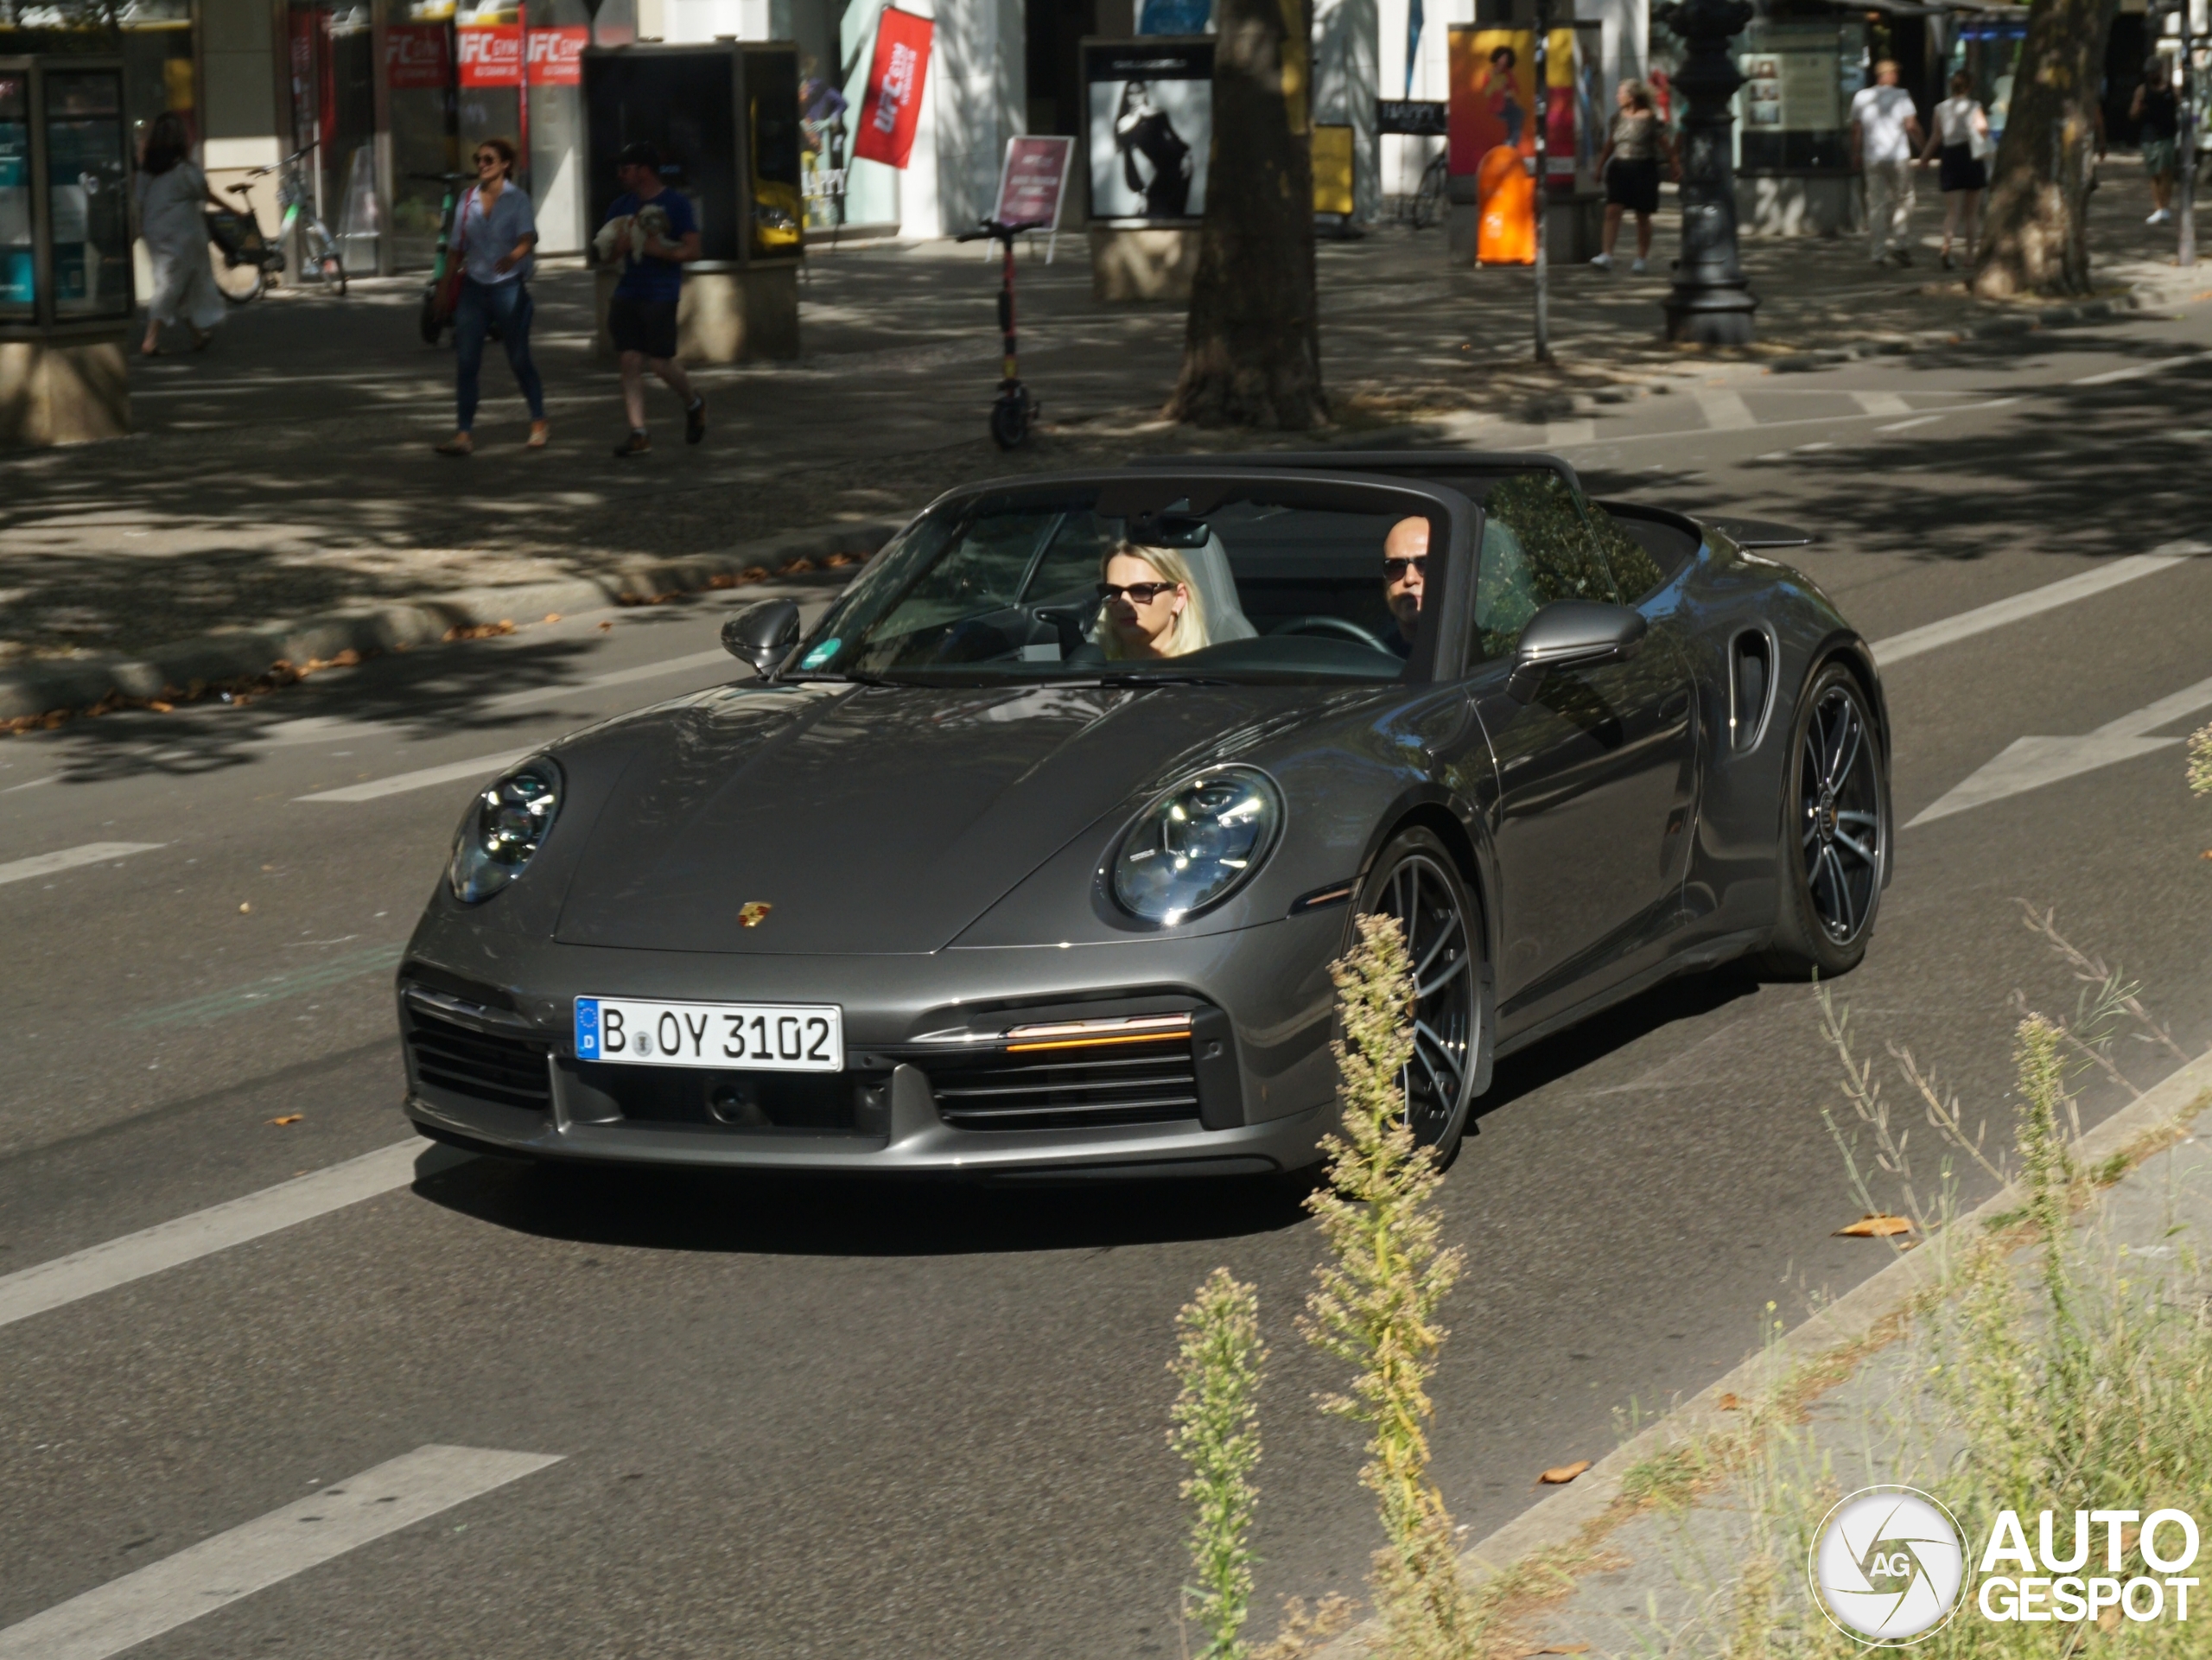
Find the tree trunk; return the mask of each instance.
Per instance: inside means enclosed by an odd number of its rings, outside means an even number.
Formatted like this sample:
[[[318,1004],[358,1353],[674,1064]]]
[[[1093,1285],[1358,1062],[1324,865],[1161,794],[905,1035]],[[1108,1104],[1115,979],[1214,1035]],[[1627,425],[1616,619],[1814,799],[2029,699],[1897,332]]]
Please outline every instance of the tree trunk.
[[[1220,0],[1212,92],[1212,136],[1201,246],[1188,315],[1185,358],[1166,416],[1205,425],[1302,430],[1328,419],[1319,364],[1309,120],[1310,0]]]
[[[2088,197],[2097,142],[2097,103],[2114,0],[2033,0],[2004,133],[1997,155],[1985,208],[1982,242],[1971,286],[1979,298],[2002,299],[2022,294],[2081,294],[2090,288],[2087,234]]]

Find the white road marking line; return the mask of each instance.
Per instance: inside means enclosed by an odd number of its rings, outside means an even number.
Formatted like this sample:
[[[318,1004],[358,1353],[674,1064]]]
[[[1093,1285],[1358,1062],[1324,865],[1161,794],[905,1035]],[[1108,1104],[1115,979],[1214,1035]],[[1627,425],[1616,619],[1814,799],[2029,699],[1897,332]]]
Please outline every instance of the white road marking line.
[[[1656,439],[1678,441],[1704,435],[1699,428],[1670,428],[1661,430],[1622,434],[1608,433],[1605,437],[1547,439],[1551,446],[1600,442],[1607,445]],[[1863,412],[1854,414],[1797,417],[1758,423],[1757,429],[1762,433],[1776,429],[1808,425],[1829,426],[1872,418]],[[2007,398],[1956,406],[1933,413],[1936,415],[1964,414],[1999,408],[2021,402],[2021,398]],[[1588,423],[1553,423],[1554,428],[1573,425],[1595,425]],[[1770,456],[1759,456],[1753,459],[1764,460]]]
[[[1594,419],[1583,418],[1548,422],[1544,427],[1543,446],[1547,448],[1588,444],[1596,442]]]
[[[524,759],[534,751],[525,748],[432,767],[296,798],[302,802],[359,803],[437,785],[487,776]]]
[[[168,1269],[409,1185],[416,1177],[416,1161],[428,1144],[412,1138],[283,1183],[0,1277],[0,1326],[4,1326]]]
[[[2207,679],[2079,736],[2024,735],[1908,823],[1907,829],[2181,743],[2182,736],[2152,737],[2145,735],[2212,706],[2212,679]]]
[[[626,670],[591,677],[572,685],[535,688],[493,698],[487,707],[500,711],[537,706],[598,689],[727,665],[734,675],[738,670],[737,661],[726,651],[717,648]]]
[[[1760,424],[1740,393],[1726,390],[1716,391],[1707,390],[1696,392],[1694,398],[1710,429],[1717,430],[1739,429]]]
[[[103,841],[0,864],[0,884],[10,883],[158,849],[168,844]]]
[[[12,793],[57,782],[60,774],[49,774],[43,777],[0,790],[0,794]]]
[[[2148,553],[2124,557],[2094,569],[1872,643],[1870,648],[1878,664],[1885,669],[1909,658],[2130,582],[2211,551],[2212,547],[2192,540],[2165,544]]]
[[[1901,416],[1911,413],[1911,406],[1902,394],[1893,391],[1862,391],[1848,393],[1864,413],[1872,416]]]
[[[1942,414],[1931,414],[1888,424],[1876,429],[1878,432],[1888,432],[1901,431],[1931,423],[1943,418]]]
[[[429,1444],[210,1538],[0,1631],[0,1660],[103,1660],[357,1549],[561,1461],[561,1456]]]
[[[2127,366],[2075,378],[2067,384],[2076,385],[2097,385],[2115,383],[2157,373],[2182,365],[2212,360],[2202,353],[2191,353]]]

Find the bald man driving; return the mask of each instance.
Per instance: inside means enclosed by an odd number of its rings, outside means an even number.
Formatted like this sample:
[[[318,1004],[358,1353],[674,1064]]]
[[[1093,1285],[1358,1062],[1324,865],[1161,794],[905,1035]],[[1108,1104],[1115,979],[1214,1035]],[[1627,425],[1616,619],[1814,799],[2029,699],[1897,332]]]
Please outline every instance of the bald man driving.
[[[1395,524],[1386,537],[1383,547],[1383,569],[1386,602],[1393,619],[1393,628],[1383,636],[1382,644],[1400,658],[1409,658],[1418,639],[1425,588],[1425,568],[1430,534],[1429,523],[1426,517],[1408,517]]]

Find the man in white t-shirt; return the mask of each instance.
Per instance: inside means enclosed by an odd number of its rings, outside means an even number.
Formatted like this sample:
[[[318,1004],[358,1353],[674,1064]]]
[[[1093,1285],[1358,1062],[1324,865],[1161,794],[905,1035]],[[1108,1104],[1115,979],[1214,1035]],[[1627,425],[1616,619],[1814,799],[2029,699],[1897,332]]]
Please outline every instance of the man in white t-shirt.
[[[1855,164],[1863,166],[1866,182],[1867,221],[1872,259],[1878,264],[1891,260],[1901,266],[1912,264],[1906,240],[1914,202],[1912,159],[1923,140],[1911,96],[1898,85],[1899,69],[1896,61],[1885,60],[1876,65],[1876,83],[1854,95],[1850,111],[1852,155]]]

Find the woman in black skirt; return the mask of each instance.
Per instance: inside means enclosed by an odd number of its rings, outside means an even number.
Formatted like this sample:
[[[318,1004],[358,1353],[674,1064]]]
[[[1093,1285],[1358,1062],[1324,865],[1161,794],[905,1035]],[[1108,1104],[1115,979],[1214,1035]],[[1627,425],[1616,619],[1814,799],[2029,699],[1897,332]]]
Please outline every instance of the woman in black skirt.
[[[1946,208],[1941,264],[1944,270],[1954,269],[1951,250],[1955,235],[1963,219],[1967,264],[1971,268],[1974,257],[1978,197],[1987,183],[1986,169],[1980,153],[1988,146],[1989,124],[1983,106],[1972,97],[1972,78],[1962,70],[1951,77],[1950,97],[1936,107],[1931,137],[1920,159],[1923,166],[1939,159],[1939,181]]]
[[[1620,110],[1612,119],[1599,166],[1607,192],[1602,252],[1590,262],[1599,270],[1611,270],[1614,247],[1624,213],[1634,212],[1637,226],[1637,251],[1631,274],[1645,273],[1652,239],[1651,216],[1658,208],[1660,158],[1663,153],[1672,176],[1679,179],[1679,166],[1670,135],[1657,116],[1653,94],[1643,81],[1631,80],[1622,82],[1616,93]]]

